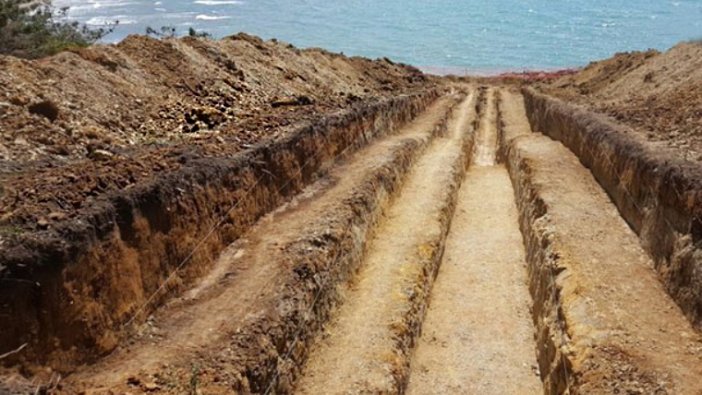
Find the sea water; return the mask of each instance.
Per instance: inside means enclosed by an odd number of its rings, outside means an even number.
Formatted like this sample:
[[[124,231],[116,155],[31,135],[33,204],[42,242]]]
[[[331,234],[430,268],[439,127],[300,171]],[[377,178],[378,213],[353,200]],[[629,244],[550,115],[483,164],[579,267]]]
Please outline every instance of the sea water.
[[[158,29],[162,26],[174,26],[180,34],[185,34],[190,27],[221,37],[242,31],[266,38],[275,38],[302,47],[321,47],[337,52],[374,58],[384,57],[418,66],[457,72],[493,72],[530,69],[551,69],[581,66],[593,60],[608,57],[617,52],[652,48],[664,50],[683,40],[702,39],[702,0],[386,0],[162,0],[152,1],[130,0],[55,0],[54,5],[70,7],[69,17],[97,27],[116,19],[121,22],[106,41],[117,41],[129,34],[144,33],[147,26]]]

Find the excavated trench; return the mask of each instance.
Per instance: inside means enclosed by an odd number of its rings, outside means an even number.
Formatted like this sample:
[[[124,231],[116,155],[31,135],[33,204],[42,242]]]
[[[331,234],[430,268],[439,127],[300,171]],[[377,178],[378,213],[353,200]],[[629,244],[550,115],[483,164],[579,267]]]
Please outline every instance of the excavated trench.
[[[32,312],[3,334],[3,350],[32,338],[32,351],[46,350],[46,342],[60,340],[44,364],[92,360],[57,385],[58,393],[419,393],[670,393],[693,394],[702,392],[702,338],[699,333],[698,234],[702,175],[692,166],[672,161],[606,119],[527,89],[522,93],[504,87],[453,86],[450,92],[397,99],[323,127],[305,129],[290,141],[259,147],[242,159],[242,170],[222,169],[222,185],[194,187],[194,213],[177,221],[185,208],[154,217],[153,199],[120,211],[105,240],[95,244],[87,262],[62,269],[54,287],[64,304],[44,313],[44,299],[3,296],[15,313],[27,308]],[[211,213],[228,213],[227,229],[219,232],[166,290],[149,298],[183,256],[157,252],[174,242],[187,251],[195,237],[213,224],[207,223],[194,230],[177,224]],[[128,335],[115,329],[134,315],[148,317],[142,325],[136,319]],[[104,358],[86,358],[83,353],[108,350],[120,346]],[[233,201],[242,202],[235,213],[226,211]],[[39,328],[25,335],[22,324]],[[95,314],[86,323],[75,315]],[[98,283],[108,289],[95,295]]]
[[[0,266],[4,268],[0,293],[0,315],[4,323],[0,336],[0,350],[4,352],[22,347],[22,351],[2,360],[7,364],[20,364],[31,370],[33,365],[46,364],[61,372],[69,372],[78,364],[92,361],[115,348],[133,321],[142,322],[157,307],[207,272],[221,251],[245,232],[262,216],[299,194],[302,189],[325,174],[336,160],[377,138],[391,133],[423,111],[439,95],[435,90],[424,93],[358,105],[312,124],[304,125],[277,140],[262,143],[230,159],[197,160],[181,170],[169,173],[151,183],[115,193],[95,203],[91,212],[60,228],[21,237],[13,243],[0,246]]]

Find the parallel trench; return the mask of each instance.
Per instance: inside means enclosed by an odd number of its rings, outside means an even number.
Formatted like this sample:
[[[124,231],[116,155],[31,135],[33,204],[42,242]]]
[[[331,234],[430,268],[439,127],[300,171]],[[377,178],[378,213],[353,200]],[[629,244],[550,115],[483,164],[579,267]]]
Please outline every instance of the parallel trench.
[[[700,338],[659,285],[630,229],[618,228],[612,234],[624,236],[620,244],[628,253],[622,262],[611,259],[629,273],[643,273],[642,285],[654,289],[647,296],[625,284],[594,284],[595,293],[637,295],[609,309],[585,288],[572,290],[579,275],[597,277],[595,261],[578,264],[590,255],[567,244],[577,236],[559,211],[568,192],[542,186],[537,153],[544,147],[544,158],[562,146],[529,129],[517,94],[493,87],[462,87],[459,93],[430,108],[436,111],[410,130],[378,141],[338,164],[327,177],[305,189],[298,199],[269,215],[226,250],[213,272],[178,302],[162,323],[176,329],[120,351],[67,381],[67,394],[76,389],[147,390],[143,380],[134,385],[133,370],[154,379],[167,376],[173,385],[158,384],[163,393],[181,393],[191,385],[193,356],[209,355],[211,371],[231,369],[200,383],[202,393],[410,393],[462,393],[503,394],[631,392],[684,393],[699,386],[695,381],[700,350],[679,356]],[[643,329],[630,329],[620,312],[639,302],[638,296],[666,297],[642,309],[636,328],[649,326],[653,313],[667,317],[668,325],[654,328],[662,333],[676,332],[686,340],[678,344],[664,335],[652,335],[650,350],[638,353],[628,337],[651,334]],[[610,217],[592,220],[616,227],[623,220],[608,207],[601,211]],[[581,175],[572,157],[550,166]],[[600,312],[610,313],[619,320],[615,331]],[[579,206],[569,208],[596,217],[602,213]],[[654,348],[665,347],[673,351],[658,358]],[[604,198],[600,187],[585,192]],[[192,313],[212,314],[212,318],[188,317]],[[166,346],[167,364],[157,353]]]
[[[557,265],[562,246],[550,247],[554,240],[541,229],[539,221],[550,217],[541,197],[533,198],[534,190],[525,190],[523,168],[502,164],[522,148],[512,147],[504,129],[502,109],[498,110],[499,92],[482,87],[477,105],[471,162],[459,188],[447,188],[450,211],[450,227],[439,236],[440,255],[425,263],[419,262],[429,280],[418,281],[420,302],[413,300],[418,329],[398,332],[393,322],[407,320],[402,305],[410,303],[387,292],[376,292],[379,284],[395,281],[397,290],[413,286],[402,277],[413,263],[401,254],[377,263],[373,258],[367,259],[349,287],[347,305],[343,305],[312,352],[296,388],[296,393],[482,393],[582,393],[618,391],[668,393],[699,388],[693,373],[699,364],[684,355],[683,349],[693,343],[670,346],[681,350],[670,358],[644,352],[635,356],[628,340],[601,338],[569,329],[569,325],[582,325],[592,319],[560,299],[567,297],[569,285],[549,265]],[[643,321],[638,328],[656,325],[651,315],[673,309],[673,303],[661,290],[647,262],[637,262],[633,265],[656,299],[664,299],[661,306],[642,307]],[[391,224],[388,229],[381,228],[369,245],[393,243],[397,236]],[[411,179],[424,171],[419,167],[400,191],[397,206],[407,205],[401,200],[414,198],[406,189],[419,188]],[[687,339],[700,337],[678,313],[671,327],[678,327]],[[611,259],[629,266],[633,260],[649,259],[639,246],[633,247],[637,252]],[[632,231],[615,229],[612,238],[623,237],[621,243],[629,243],[637,239]],[[607,198],[609,228],[623,222],[620,216],[611,212],[614,206]],[[423,210],[410,213],[394,213],[388,221],[402,223],[402,216],[413,217],[426,215]],[[687,368],[664,373],[668,364],[689,360]],[[619,314],[611,309],[612,317],[599,324],[604,328],[615,327]],[[568,350],[569,343],[591,342],[587,349]],[[605,277],[594,287],[619,289]],[[527,134],[533,133],[523,115],[518,126]],[[654,344],[671,342],[664,336],[650,341]],[[566,239],[574,239],[565,225]],[[627,356],[615,356],[611,350],[617,350]],[[556,215],[562,202],[556,198]],[[598,185],[598,196],[606,197]],[[647,333],[644,328],[632,332]],[[421,189],[430,194],[428,185]],[[525,113],[522,103],[518,112]],[[575,210],[588,211],[587,206]]]

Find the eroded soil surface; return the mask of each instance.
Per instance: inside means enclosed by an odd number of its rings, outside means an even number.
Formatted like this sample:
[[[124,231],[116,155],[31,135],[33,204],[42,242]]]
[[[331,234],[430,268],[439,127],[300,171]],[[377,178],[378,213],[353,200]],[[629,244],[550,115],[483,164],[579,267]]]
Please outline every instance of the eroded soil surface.
[[[702,43],[682,43],[663,53],[655,51],[623,53],[606,60],[594,62],[577,73],[565,76],[541,85],[541,89],[555,96],[582,104],[596,111],[610,115],[618,121],[631,126],[652,141],[659,142],[670,148],[681,158],[696,161],[702,161]]]

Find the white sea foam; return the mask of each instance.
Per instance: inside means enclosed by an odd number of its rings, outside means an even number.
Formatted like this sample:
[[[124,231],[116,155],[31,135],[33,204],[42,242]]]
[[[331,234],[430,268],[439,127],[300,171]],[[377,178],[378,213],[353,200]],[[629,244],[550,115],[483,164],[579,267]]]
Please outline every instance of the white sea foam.
[[[129,25],[138,23],[135,19],[130,19],[124,15],[117,15],[113,17],[105,17],[101,16],[97,17],[93,17],[89,19],[85,22],[87,25],[98,26],[108,25],[113,23],[118,20],[120,25]]]
[[[129,5],[137,5],[138,3],[132,1],[126,0],[87,0],[89,1],[81,0],[61,0],[53,2],[56,7],[69,7],[70,11],[82,10],[119,7]]]
[[[232,18],[229,16],[220,16],[210,15],[200,14],[195,17],[195,19],[199,20],[210,21],[221,20],[228,19]]]

